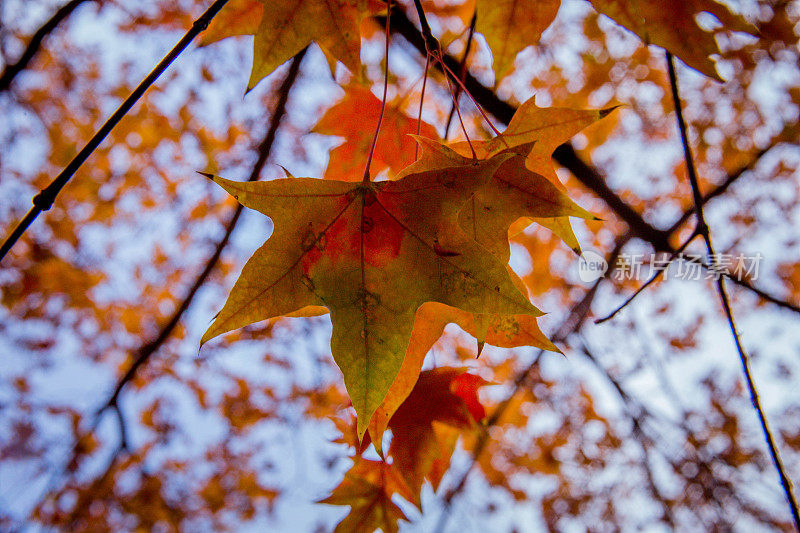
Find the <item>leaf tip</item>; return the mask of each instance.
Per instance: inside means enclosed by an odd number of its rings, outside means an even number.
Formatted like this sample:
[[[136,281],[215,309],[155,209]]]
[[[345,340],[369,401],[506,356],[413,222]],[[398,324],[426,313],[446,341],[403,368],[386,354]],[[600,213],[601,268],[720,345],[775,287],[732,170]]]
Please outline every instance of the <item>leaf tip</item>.
[[[599,114],[599,118],[604,118],[610,114],[612,112],[618,108],[622,106],[621,105],[617,105],[608,108],[602,109],[598,112]]]
[[[295,178],[295,177],[287,168],[282,165],[278,165],[283,171],[286,178]]]

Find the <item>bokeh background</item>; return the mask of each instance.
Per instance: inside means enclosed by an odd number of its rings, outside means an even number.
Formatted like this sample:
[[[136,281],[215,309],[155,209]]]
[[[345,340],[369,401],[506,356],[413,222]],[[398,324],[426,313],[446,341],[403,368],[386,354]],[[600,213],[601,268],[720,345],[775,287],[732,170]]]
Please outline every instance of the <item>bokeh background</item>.
[[[246,210],[234,221],[235,201],[195,171],[213,172],[236,180],[282,178],[281,165],[297,176],[323,177],[330,153],[343,139],[309,132],[325,111],[342,99],[350,74],[341,64],[332,75],[324,54],[313,44],[293,74],[287,63],[245,95],[252,58],[252,37],[242,36],[187,50],[115,130],[0,265],[0,530],[234,530],[328,531],[344,517],[347,508],[318,504],[341,480],[354,451],[340,438],[351,413],[340,375],[330,356],[328,317],[285,319],[250,326],[199,349],[199,340],[247,259],[272,231],[270,219]],[[400,531],[679,530],[789,530],[791,517],[742,377],[741,366],[711,279],[668,278],[653,285],[612,320],[595,325],[646,280],[609,275],[589,284],[578,276],[579,257],[546,229],[533,225],[513,238],[511,264],[527,285],[533,303],[549,313],[539,323],[565,354],[487,347],[476,360],[476,341],[453,325],[429,354],[425,367],[464,366],[492,383],[480,392],[488,412],[510,396],[504,415],[486,430],[491,439],[476,457],[474,435],[464,437],[438,490],[423,489],[422,511],[398,499],[409,520]],[[678,77],[703,192],[715,194],[705,209],[719,253],[760,257],[757,275],[726,285],[761,396],[789,476],[800,481],[800,245],[798,114],[800,98],[799,2],[774,0],[731,0],[724,3],[759,28],[759,37],[720,32],[719,83],[678,62]],[[557,171],[573,198],[603,221],[574,221],[580,243],[616,265],[681,245],[694,229],[691,220],[675,225],[692,205],[662,48],[646,45],[583,0],[563,0],[557,17],[537,45],[520,53],[510,74],[497,81],[486,41],[476,32],[466,63],[471,76],[492,91],[480,105],[518,104],[535,95],[539,107],[620,108],[573,139]],[[57,174],[136,84],[181,36],[209,2],[100,0],[80,2],[47,36],[32,62],[0,91],[0,222],[8,229],[28,210],[31,197]],[[389,101],[416,117],[426,57],[402,35],[401,21],[419,27],[411,2],[401,2],[391,43]],[[14,65],[34,34],[65,3],[48,0],[0,1],[0,67]],[[468,1],[423,1],[434,32],[457,60],[464,55],[472,9]],[[464,139],[456,121],[444,133],[452,102],[442,75],[431,71],[422,114],[448,140]],[[384,54],[380,21],[364,20],[362,58],[374,95],[381,95]],[[473,103],[462,94],[459,104],[472,139],[489,134]],[[266,161],[258,161],[271,127],[275,134]],[[698,23],[709,30],[719,25],[711,15],[699,14]],[[696,239],[686,251],[703,254],[702,242]],[[132,380],[123,378],[138,359]]]

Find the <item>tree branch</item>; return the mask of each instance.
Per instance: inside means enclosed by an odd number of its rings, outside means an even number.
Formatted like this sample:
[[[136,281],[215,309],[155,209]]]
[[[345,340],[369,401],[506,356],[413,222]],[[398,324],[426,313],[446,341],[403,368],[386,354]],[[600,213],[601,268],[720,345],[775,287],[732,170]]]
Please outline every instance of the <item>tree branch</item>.
[[[678,249],[671,253],[668,261],[663,269],[657,269],[657,271],[629,297],[625,301],[606,316],[595,320],[595,324],[600,324],[609,320],[630,304],[636,297],[659,278],[666,271],[669,266],[676,258],[694,239],[698,234],[696,230]]]
[[[609,382],[622,401],[623,407],[631,421],[634,433],[643,452],[648,456],[647,445],[654,447],[661,439],[649,435],[645,430],[646,423],[648,418],[654,418],[653,414],[640,402],[634,398],[600,361],[589,348],[587,341],[581,337],[581,350],[587,358],[603,375]],[[725,531],[731,529],[725,510],[714,491],[719,488],[725,488],[717,482],[711,462],[722,460],[716,455],[707,457],[698,446],[696,438],[688,438],[693,432],[686,422],[686,413],[675,423],[687,436],[686,441],[695,451],[695,459],[698,467],[702,469],[714,483],[709,487],[702,483],[704,493],[709,501],[714,503],[717,511],[717,516]],[[652,490],[657,491],[653,494],[661,495],[653,480],[648,480]],[[668,503],[662,496],[661,502],[668,510],[668,515],[673,515]],[[736,494],[729,490],[731,496],[740,501]],[[671,462],[670,457],[664,455],[664,459]],[[651,477],[652,473],[648,466],[647,472]],[[676,527],[672,524],[672,530]]]
[[[751,400],[758,416],[771,458],[777,471],[791,511],[796,529],[800,532],[800,509],[793,491],[792,483],[786,472],[776,443],[769,427],[750,368],[748,356],[745,351],[738,333],[724,282],[724,277],[720,276],[716,283],[718,294],[734,340]],[[696,232],[703,236],[709,257],[715,256],[709,228],[705,219],[703,207],[703,200],[688,138],[687,129],[682,110],[673,58],[672,54],[667,50],[666,59],[672,96],[679,130],[682,143],[695,206],[695,214],[697,222]]]
[[[443,508],[435,531],[442,533],[449,519],[452,503],[456,496],[463,491],[469,476],[487,446],[489,439],[489,428],[497,424],[510,405],[513,399],[526,384],[538,364],[540,358],[544,351],[540,349],[529,366],[516,377],[512,391],[507,396],[486,420],[484,428],[475,445],[472,452],[472,457],[467,468],[452,488],[448,490],[443,499]],[[562,323],[553,337],[553,342],[559,342],[564,340],[572,333],[578,330],[588,317],[592,303],[596,295],[599,286],[605,278],[599,278],[592,286],[578,303],[573,306],[568,316]],[[617,242],[608,259],[608,264],[613,266],[624,245],[628,242],[630,236],[622,236]]]
[[[96,150],[105,138],[128,112],[147,90],[185,49],[198,34],[208,27],[209,23],[225,4],[229,0],[215,0],[207,10],[194,22],[192,26],[174,47],[140,83],[101,127],[83,148],[48,186],[33,198],[33,206],[22,220],[18,224],[0,247],[0,262],[40,213],[51,208],[58,194],[92,153]]]
[[[198,291],[205,283],[217,264],[224,248],[226,247],[243,211],[243,206],[239,204],[231,218],[227,223],[225,233],[206,263],[204,268],[197,277],[178,307],[169,320],[154,338],[140,347],[132,364],[123,376],[118,381],[113,393],[100,409],[99,414],[116,405],[120,394],[127,383],[131,381],[140,367],[159,349],[170,336],[191,304]],[[307,49],[303,49],[292,61],[286,76],[278,91],[279,96],[272,117],[269,128],[257,151],[258,155],[247,181],[254,181],[258,179],[260,173],[268,159],[281,122],[286,113],[286,108],[290,92],[298,77],[301,64]]]
[[[119,405],[119,397],[126,385],[133,379],[140,368],[145,365],[171,335],[201,287],[206,281],[216,266],[222,253],[229,241],[243,211],[243,206],[238,205],[226,226],[225,233],[206,262],[205,266],[193,283],[181,303],[172,316],[155,337],[141,346],[137,351],[133,362],[126,372],[117,382],[113,392],[95,413],[91,427],[73,444],[68,460],[64,463],[68,465],[75,463],[81,454],[81,441],[96,429],[103,414],[110,409],[116,413],[119,425],[120,443],[113,456],[112,465],[120,453],[130,451],[130,447],[124,417]],[[270,155],[281,122],[285,115],[290,92],[299,75],[301,63],[306,53],[305,48],[293,58],[286,77],[278,90],[279,96],[266,135],[257,148],[258,155],[248,178],[249,182],[257,180]],[[53,477],[47,484],[43,498],[54,490]]]
[[[669,228],[664,230],[654,227],[607,185],[605,180],[597,169],[583,161],[568,142],[558,147],[553,154],[553,159],[572,173],[580,183],[605,202],[615,215],[628,225],[631,234],[648,243],[658,252],[674,253],[675,249],[670,242],[670,237],[694,214],[694,208],[689,209]],[[513,106],[501,99],[489,88],[483,85],[467,71],[464,77],[464,85],[481,107],[506,124],[510,121],[516,110]],[[426,40],[401,9],[392,11],[392,29],[400,34],[421,54],[427,56]],[[704,197],[703,204],[721,195],[759,161],[761,157],[779,143],[775,144],[757,153],[748,165],[742,167],[728,176],[722,183]],[[785,309],[800,313],[800,308],[788,302],[754,287],[748,280],[734,278],[730,280],[767,301]],[[442,53],[442,61],[451,70],[455,72],[459,67],[460,61],[450,56]],[[379,22],[384,23],[384,18],[376,17]]]
[[[19,59],[13,64],[7,65],[0,76],[0,92],[7,91],[18,74],[28,67],[31,62],[40,49],[45,38],[51,34],[58,26],[72,14],[74,10],[82,4],[90,0],[71,0],[58,9],[33,35]],[[91,0],[97,2],[101,0]]]
[[[477,12],[473,14],[470,22],[466,44],[459,66],[458,74],[463,84],[467,69],[466,65],[474,38],[475,27],[477,19]],[[460,85],[456,87],[455,92],[454,101],[449,112],[445,127],[443,139],[447,139],[449,135],[449,130],[457,108],[458,99],[461,94],[461,87]]]
[[[557,148],[552,156],[554,160],[572,172],[580,182],[604,201],[615,214],[629,226],[631,234],[649,243],[658,251],[673,253],[677,252],[669,241],[670,236],[698,209],[707,201],[722,194],[751,167],[767,150],[757,154],[752,163],[731,175],[704,199],[701,195],[695,195],[695,208],[688,211],[668,230],[661,230],[654,227],[612,190],[607,185],[598,171],[580,159],[574,149],[568,142]],[[467,72],[463,84],[481,106],[506,124],[510,121],[515,111],[514,107],[497,97],[492,90],[484,86]],[[401,11],[397,10],[393,14],[393,29],[399,33],[415,48],[423,55],[428,56],[426,39]],[[446,522],[452,500],[456,494],[462,490],[468,475],[486,444],[484,435],[477,443],[471,465],[454,488],[449,491],[444,500],[445,508],[439,523],[439,532]],[[771,302],[793,310],[800,311],[794,306],[754,288],[747,281],[733,279],[742,286],[758,294]],[[445,68],[455,72],[459,67],[458,60],[442,53],[441,60]],[[513,394],[506,401],[500,404],[497,411],[489,420],[489,425],[496,423]],[[527,378],[532,368],[530,368],[517,379],[515,391]],[[587,296],[592,295],[597,283]],[[578,328],[583,320],[577,320]]]

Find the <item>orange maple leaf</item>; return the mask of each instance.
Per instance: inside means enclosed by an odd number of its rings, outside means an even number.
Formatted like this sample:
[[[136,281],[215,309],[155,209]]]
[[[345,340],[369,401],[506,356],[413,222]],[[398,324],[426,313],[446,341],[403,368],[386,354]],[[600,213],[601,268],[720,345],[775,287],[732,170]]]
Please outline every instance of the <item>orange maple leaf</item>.
[[[376,461],[355,457],[353,465],[345,475],[344,479],[332,492],[330,496],[318,502],[333,505],[349,505],[351,509],[347,516],[337,525],[335,532],[340,533],[362,531],[374,531],[379,528],[385,533],[396,533],[398,529],[398,521],[406,518],[405,514],[391,499],[395,493],[410,501],[415,501],[415,496],[396,467],[381,461]]]
[[[739,15],[734,14],[724,5],[712,0],[674,0],[667,3],[648,0],[590,0],[595,9],[611,18],[621,25],[638,35],[646,44],[654,44],[662,47],[681,59],[689,66],[710,77],[721,80],[709,56],[720,53],[714,34],[719,31],[738,31],[756,35],[759,31]],[[710,13],[722,23],[722,27],[713,32],[704,31],[696,22],[696,17],[701,12]]]
[[[483,34],[492,52],[496,81],[502,79],[511,68],[518,53],[528,46],[537,44],[542,33],[555,18],[561,4],[561,0],[478,0],[477,5],[476,31]]]
[[[424,480],[429,479],[436,490],[442,474],[447,468],[459,434],[466,430],[475,430],[479,428],[478,422],[485,418],[485,411],[478,397],[478,389],[488,383],[479,376],[467,373],[464,368],[440,368],[422,372],[412,392],[396,411],[389,422],[389,427],[392,431],[392,437],[388,453],[418,499],[410,501],[419,504],[418,496]]]
[[[255,0],[231,0],[220,12],[203,37],[200,44],[207,44],[231,36],[249,34],[255,34],[253,65],[247,89],[252,89],[257,83],[312,42],[317,42],[324,51],[343,64],[358,77],[361,72],[360,51],[361,47],[360,26],[361,19],[369,12],[369,4],[364,0],[287,0],[277,1]]]
[[[205,342],[216,336],[260,320],[304,310],[310,306],[315,313],[322,305],[330,311],[333,328],[331,351],[341,371],[358,419],[359,438],[366,431],[370,418],[383,401],[402,364],[409,343],[417,309],[427,301],[439,302],[479,315],[541,314],[518,289],[504,264],[461,230],[456,219],[466,200],[491,177],[509,156],[502,154],[489,160],[409,175],[400,180],[375,183],[354,183],[306,178],[289,178],[263,182],[238,183],[209,175],[241,203],[271,217],[275,226],[271,238],[249,259],[224,306],[201,340]]]
[[[373,139],[374,131],[364,124],[377,124],[381,112],[382,102],[367,88],[354,84],[344,87],[345,92],[344,97],[326,112],[311,132],[344,137],[345,142],[331,151],[324,178],[345,181],[357,181],[362,179],[368,153]],[[414,161],[415,141],[409,134],[417,133],[417,120],[409,116],[397,106],[389,104],[385,110],[382,124],[371,166],[375,174],[387,168],[393,173],[397,173]],[[420,134],[425,137],[438,138],[435,127],[423,121],[420,125]]]

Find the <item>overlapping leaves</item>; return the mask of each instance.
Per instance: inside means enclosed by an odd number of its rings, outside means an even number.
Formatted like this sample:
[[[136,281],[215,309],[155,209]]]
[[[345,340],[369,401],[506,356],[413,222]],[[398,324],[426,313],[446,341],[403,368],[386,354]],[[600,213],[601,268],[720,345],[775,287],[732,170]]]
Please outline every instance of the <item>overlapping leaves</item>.
[[[392,431],[392,440],[387,454],[393,462],[368,460],[361,457],[363,446],[351,440],[350,444],[357,448],[354,463],[342,482],[323,503],[351,506],[351,512],[338,526],[336,531],[372,531],[378,528],[384,531],[398,531],[397,522],[407,516],[390,500],[396,495],[421,508],[421,489],[426,479],[436,489],[448,467],[458,439],[461,435],[473,435],[480,431],[480,423],[487,415],[478,395],[478,390],[487,383],[483,379],[460,368],[443,367],[422,372],[411,393],[392,417],[389,426]],[[340,421],[345,440],[352,431],[346,422]]]
[[[253,322],[298,311],[308,306],[324,306],[330,311],[333,328],[331,348],[359,418],[359,436],[365,432],[369,420],[386,395],[403,362],[418,307],[432,300],[473,313],[506,315],[539,313],[537,309],[521,294],[506,271],[506,265],[465,234],[458,226],[458,216],[465,202],[488,180],[507,157],[500,155],[489,160],[461,166],[412,174],[398,181],[355,184],[341,181],[289,178],[265,182],[238,183],[216,177],[212,178],[244,205],[260,211],[274,220],[274,235],[248,260],[224,307],[203,337],[203,341]]]
[[[372,427],[377,442],[385,424],[415,384],[425,353],[439,335],[430,335],[451,321],[467,325],[482,343],[491,329],[498,344],[518,342],[553,348],[535,326],[535,317],[541,314],[527,299],[524,287],[508,268],[508,227],[520,217],[592,216],[569,200],[555,185],[526,166],[537,132],[548,132],[528,103],[503,136],[479,145],[483,159],[464,157],[444,145],[423,138],[423,156],[392,181],[357,183],[306,178],[287,178],[267,182],[239,183],[216,177],[211,177],[244,205],[271,217],[275,228],[271,238],[250,258],[223,308],[203,338],[204,342],[218,335],[263,319],[290,314],[318,314],[321,306],[330,311],[333,328],[331,352],[341,370],[358,418],[358,434],[361,438],[378,407],[383,420]],[[427,308],[429,319],[419,324],[419,308],[434,302],[442,307]]]
[[[256,0],[230,0],[204,35],[202,43],[208,44],[229,36],[255,34],[253,67],[247,88],[251,88],[312,41],[318,43],[332,63],[340,60],[358,79],[361,74],[360,47],[360,25],[363,18],[386,8],[382,3],[363,0],[298,0],[278,1]],[[758,35],[757,28],[716,0],[675,0],[666,7],[663,3],[646,0],[589,0],[596,10],[638,35],[644,43],[659,45],[680,58],[691,67],[712,78],[720,79],[711,57],[721,53],[714,35],[722,31],[735,31]],[[561,4],[560,0],[477,0],[475,4],[476,30],[484,36],[492,53],[496,81],[500,80],[511,71],[517,54],[528,46],[538,44],[541,35],[555,19]],[[696,19],[699,14],[712,15],[722,25],[708,31],[699,25]]]

